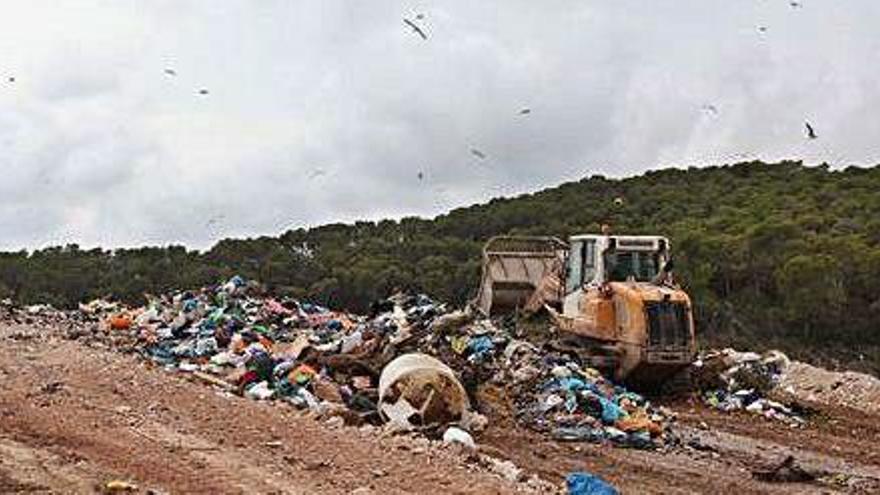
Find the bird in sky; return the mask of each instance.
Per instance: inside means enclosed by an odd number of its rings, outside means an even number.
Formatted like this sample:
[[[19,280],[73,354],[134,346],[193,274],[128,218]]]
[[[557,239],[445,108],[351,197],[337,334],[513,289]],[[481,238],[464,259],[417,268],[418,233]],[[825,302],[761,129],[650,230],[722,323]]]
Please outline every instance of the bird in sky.
[[[218,215],[213,217],[212,217],[206,222],[205,227],[209,227],[216,224],[221,220],[225,218],[225,215]]]
[[[796,1],[792,1],[788,4],[793,8],[799,8],[803,5],[800,2]]]
[[[520,116],[521,115],[526,115],[531,113],[531,109],[529,108],[524,108],[519,111]]]
[[[176,76],[177,74],[177,73],[174,69],[170,68],[166,68],[164,71],[165,74],[171,76]]]
[[[765,26],[758,26],[758,28],[757,28],[759,32],[764,33],[766,32],[768,28]]]
[[[8,76],[8,82],[13,83],[17,80],[15,78],[14,76],[10,76],[9,78]]]
[[[420,181],[424,179],[424,173],[421,171],[420,170],[417,174],[417,177]]]
[[[471,154],[481,159],[485,159],[486,155],[481,151],[480,150],[475,148],[471,148],[470,150]]]
[[[326,171],[322,169],[319,168],[314,170],[308,175],[308,179],[311,180],[315,179],[322,176],[326,175]]]
[[[810,123],[809,122],[805,122],[805,126],[808,139],[815,139],[818,137],[814,129]]]
[[[715,105],[711,104],[703,104],[702,109],[710,113],[714,114],[718,114],[718,109]]]
[[[412,21],[404,17],[403,22],[408,26],[417,34],[424,40],[428,40],[426,33],[416,24]]]
[[[198,93],[201,95],[208,95],[210,90],[202,88],[204,89],[200,89]]]

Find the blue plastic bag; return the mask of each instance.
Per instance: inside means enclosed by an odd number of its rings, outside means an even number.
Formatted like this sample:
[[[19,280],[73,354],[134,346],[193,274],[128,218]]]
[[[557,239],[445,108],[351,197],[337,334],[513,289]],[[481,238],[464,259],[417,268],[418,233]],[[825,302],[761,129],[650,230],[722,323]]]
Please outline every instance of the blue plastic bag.
[[[601,478],[586,472],[577,472],[567,475],[566,480],[567,489],[569,495],[619,495],[618,490]]]
[[[587,384],[582,380],[578,378],[572,377],[564,377],[555,379],[555,385],[567,392],[575,392],[587,388]],[[552,380],[551,383],[554,383]]]
[[[467,348],[471,358],[477,361],[481,360],[494,349],[494,344],[491,338],[487,336],[478,336],[472,338],[469,342]]]
[[[614,424],[625,412],[616,404],[612,401],[600,396],[599,398],[602,406],[602,421],[606,424]]]

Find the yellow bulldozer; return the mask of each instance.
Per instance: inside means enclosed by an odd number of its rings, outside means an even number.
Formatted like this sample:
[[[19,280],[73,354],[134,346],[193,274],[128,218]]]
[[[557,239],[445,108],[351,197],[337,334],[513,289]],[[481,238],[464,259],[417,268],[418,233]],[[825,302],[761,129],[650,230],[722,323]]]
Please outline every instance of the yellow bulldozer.
[[[673,280],[669,240],[661,236],[602,235],[572,235],[567,243],[555,237],[532,237],[498,236],[489,240],[483,250],[482,278],[474,304],[486,317],[516,311],[533,313],[543,309],[548,311],[558,332],[553,344],[576,354],[592,366],[601,369],[617,380],[644,386],[660,385],[690,365],[696,354],[693,314],[690,298]]]

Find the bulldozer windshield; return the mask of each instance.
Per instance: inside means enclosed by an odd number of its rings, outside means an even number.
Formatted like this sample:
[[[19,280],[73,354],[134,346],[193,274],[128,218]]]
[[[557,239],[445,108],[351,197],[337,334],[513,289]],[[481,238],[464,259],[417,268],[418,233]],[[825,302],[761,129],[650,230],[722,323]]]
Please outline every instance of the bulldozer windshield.
[[[659,253],[644,251],[612,251],[605,254],[605,262],[609,281],[616,281],[620,282],[625,281],[632,277],[637,281],[644,282],[650,281],[657,275],[660,265]]]

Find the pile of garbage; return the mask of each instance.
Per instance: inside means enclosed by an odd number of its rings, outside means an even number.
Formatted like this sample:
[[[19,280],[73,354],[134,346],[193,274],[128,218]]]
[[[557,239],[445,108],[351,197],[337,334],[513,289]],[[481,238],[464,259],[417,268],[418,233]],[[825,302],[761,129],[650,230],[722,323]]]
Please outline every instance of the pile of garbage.
[[[397,418],[397,426],[404,428],[405,419],[420,423],[440,423],[441,411],[443,424],[461,421],[468,409],[467,396],[452,374],[426,369],[424,361],[407,362],[391,367],[392,359],[399,355],[393,348],[404,343],[442,311],[443,307],[423,296],[400,297],[385,304],[371,319],[334,311],[318,305],[291,299],[277,299],[266,296],[257,284],[234,277],[224,284],[195,291],[182,291],[151,298],[144,308],[130,309],[100,299],[80,306],[80,310],[100,322],[103,332],[115,336],[114,344],[120,346],[119,334],[129,337],[125,347],[166,368],[192,374],[200,379],[255,400],[277,399],[326,414],[344,416],[346,422],[357,424],[368,422],[377,424]],[[431,397],[412,398],[430,388],[437,390]],[[387,365],[394,370],[392,378],[386,378],[382,371]],[[413,411],[403,409],[405,403],[418,409],[414,418]],[[378,407],[381,399],[388,400],[388,407]],[[401,420],[397,410],[409,413]]]
[[[565,441],[584,441],[636,448],[654,448],[664,446],[668,440],[667,429],[674,416],[672,412],[664,408],[655,408],[642,396],[612,383],[595,369],[581,366],[574,361],[558,356],[550,355],[543,359],[549,366],[543,367],[537,378],[533,380],[531,391],[523,394],[527,402],[520,409],[521,418],[539,430],[549,432],[554,438]]]
[[[455,355],[450,356],[448,351],[434,342],[433,352],[443,355],[480,381],[504,386],[514,398],[517,418],[523,423],[539,431],[545,432],[560,440],[611,444],[618,446],[640,448],[654,448],[664,446],[670,439],[666,432],[675,415],[666,408],[655,408],[644,397],[610,381],[596,369],[584,366],[567,353],[563,354],[548,348],[539,348],[531,342],[516,336],[516,332],[500,328],[488,320],[479,320],[461,328],[455,336],[446,336],[445,340]]]
[[[23,306],[16,305],[11,299],[2,299],[0,302],[0,320],[21,324],[47,324],[56,323],[62,321],[76,323],[79,321],[78,314],[56,309],[51,304],[35,304]]]
[[[373,304],[368,315],[355,315],[290,298],[272,298],[257,284],[235,276],[223,284],[194,291],[178,291],[149,299],[143,308],[129,308],[101,299],[80,306],[80,313],[98,324],[95,334],[115,347],[127,349],[167,369],[182,372],[228,391],[257,400],[278,400],[328,416],[340,416],[348,424],[372,423],[397,431],[417,430],[447,441],[473,445],[471,434],[484,428],[488,420],[474,410],[472,400],[480,384],[493,383],[508,386],[514,394],[519,416],[526,424],[560,438],[645,448],[662,445],[670,412],[653,409],[645,399],[609,382],[593,369],[581,366],[571,358],[538,348],[498,322],[475,317],[467,311],[451,311],[424,295],[396,295]]]
[[[769,351],[763,355],[752,352],[739,352],[732,349],[725,349],[720,351],[711,351],[703,354],[693,365],[693,375],[702,394],[703,401],[709,406],[725,412],[741,410],[760,415],[770,419],[782,421],[793,426],[802,426],[806,421],[794,409],[770,397],[778,386],[790,362],[786,355],[778,351]]]
[[[80,335],[88,332],[93,325],[94,319],[78,311],[58,309],[50,304],[39,304],[21,305],[9,299],[1,299],[0,304],[0,324],[23,325],[41,327],[51,326],[64,328],[68,335]],[[30,339],[33,333],[23,332],[15,332],[10,335],[15,339]]]

